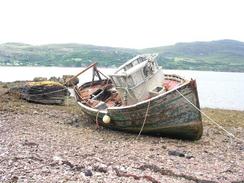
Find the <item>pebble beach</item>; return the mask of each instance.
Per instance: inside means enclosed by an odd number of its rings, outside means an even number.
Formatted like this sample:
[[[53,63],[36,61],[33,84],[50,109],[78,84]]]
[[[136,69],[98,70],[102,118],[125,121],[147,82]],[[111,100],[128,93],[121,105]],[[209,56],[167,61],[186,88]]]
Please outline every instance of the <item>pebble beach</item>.
[[[19,99],[17,96],[6,93],[7,89],[1,85],[0,88],[0,182],[102,182],[171,182],[181,183],[188,182],[218,182],[222,183],[227,182],[239,183],[244,182],[244,143],[229,136],[210,122],[209,120],[203,117],[204,132],[202,138],[197,141],[185,141],[177,139],[171,139],[163,137],[157,137],[141,135],[137,140],[136,138],[137,134],[132,134],[105,129],[101,127],[97,128],[95,124],[85,115],[82,113],[72,97],[68,97],[64,105],[45,105],[32,103]],[[203,111],[222,126],[240,139],[244,139],[244,111],[239,111],[203,108]]]

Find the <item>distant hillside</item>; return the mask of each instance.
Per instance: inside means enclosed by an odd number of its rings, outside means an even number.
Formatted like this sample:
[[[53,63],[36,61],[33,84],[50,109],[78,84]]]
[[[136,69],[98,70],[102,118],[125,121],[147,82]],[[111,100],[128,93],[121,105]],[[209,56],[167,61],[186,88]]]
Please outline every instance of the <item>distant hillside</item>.
[[[150,53],[155,52],[159,53],[158,61],[160,65],[167,69],[181,69],[204,70],[223,71],[244,72],[244,43],[242,42],[231,40],[218,40],[220,41],[202,42],[180,43],[170,46],[157,47],[138,50],[134,49],[118,48],[98,46],[77,44],[56,44],[36,46],[18,43],[10,43],[0,44],[0,65],[47,66],[71,66],[76,67],[85,66],[94,61],[98,62],[99,66],[106,67],[117,67],[134,56],[141,53]]]
[[[242,42],[231,40],[218,40],[220,41],[202,42],[182,43],[178,43],[172,46],[158,47],[154,48],[150,48],[142,50],[142,52],[155,52],[159,53],[159,61],[165,68],[172,69],[185,69],[204,70],[221,71],[244,72],[244,43]]]
[[[100,66],[107,67],[115,67],[123,63],[137,54],[137,51],[133,49],[115,48],[89,45],[75,44],[52,44],[48,45],[34,46],[26,44],[16,43],[6,43],[4,44],[0,44],[0,65],[9,65],[32,66],[69,66],[76,67],[85,66],[94,61],[98,62]]]

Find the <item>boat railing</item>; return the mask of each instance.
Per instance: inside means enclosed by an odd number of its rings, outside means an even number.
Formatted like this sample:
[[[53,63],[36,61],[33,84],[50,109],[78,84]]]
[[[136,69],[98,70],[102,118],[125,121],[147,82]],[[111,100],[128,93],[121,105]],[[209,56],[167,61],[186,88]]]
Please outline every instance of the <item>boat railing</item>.
[[[186,82],[186,79],[183,78],[178,75],[174,74],[164,74],[165,78],[170,80],[174,80],[182,83]]]

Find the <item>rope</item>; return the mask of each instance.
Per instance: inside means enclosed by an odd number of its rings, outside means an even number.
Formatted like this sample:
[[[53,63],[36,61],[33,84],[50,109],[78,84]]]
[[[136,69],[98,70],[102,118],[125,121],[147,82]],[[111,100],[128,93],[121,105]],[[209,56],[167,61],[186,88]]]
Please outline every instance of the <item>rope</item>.
[[[98,116],[100,111],[98,110],[96,117],[96,129],[100,128],[99,127]]]
[[[244,140],[237,137],[232,133],[227,130],[222,126],[212,119],[206,114],[203,112],[188,99],[179,91],[176,89],[177,92],[188,102],[196,109],[202,114],[211,122],[217,126],[219,128],[225,132],[230,136],[237,140],[238,140],[243,143],[244,143]]]
[[[147,108],[144,119],[142,126],[139,133],[138,134],[136,138],[137,140],[139,138],[142,132],[145,125],[148,114],[150,105],[150,101],[152,100],[149,100]]]

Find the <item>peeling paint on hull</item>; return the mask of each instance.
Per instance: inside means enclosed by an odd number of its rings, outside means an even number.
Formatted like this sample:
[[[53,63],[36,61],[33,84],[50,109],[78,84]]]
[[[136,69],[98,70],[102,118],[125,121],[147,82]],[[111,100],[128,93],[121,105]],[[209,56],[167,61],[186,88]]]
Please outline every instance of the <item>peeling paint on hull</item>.
[[[191,80],[174,89],[162,94],[131,106],[119,107],[108,108],[107,111],[99,111],[96,109],[87,106],[79,102],[78,102],[81,107],[81,110],[89,116],[95,121],[97,120],[100,125],[111,129],[118,130],[135,133],[139,133],[143,123],[148,105],[149,100],[150,100],[148,115],[142,133],[145,134],[165,136],[176,138],[195,140],[200,139],[202,135],[203,129],[201,115],[201,113],[197,110],[176,91],[177,90],[181,93],[190,101],[196,106],[200,108],[196,84],[196,80]],[[111,123],[107,124],[103,123],[102,119],[105,114],[111,118]]]

